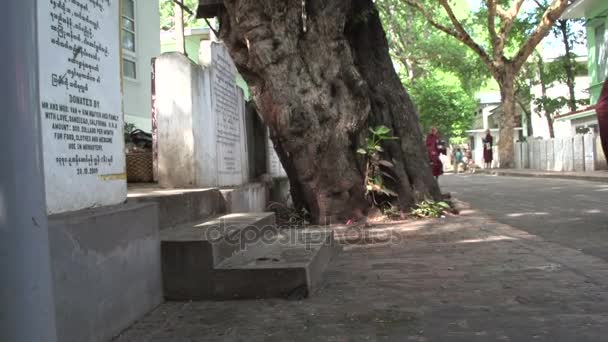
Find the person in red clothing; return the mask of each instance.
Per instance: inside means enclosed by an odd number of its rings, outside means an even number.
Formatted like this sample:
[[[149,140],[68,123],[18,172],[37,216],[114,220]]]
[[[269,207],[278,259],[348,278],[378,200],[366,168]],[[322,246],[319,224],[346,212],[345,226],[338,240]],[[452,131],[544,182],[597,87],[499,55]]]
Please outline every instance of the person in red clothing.
[[[484,166],[487,170],[492,168],[493,154],[493,138],[489,129],[487,129],[485,138],[482,139],[483,145],[483,152]]]
[[[604,82],[600,95],[599,99],[596,106],[596,111],[599,127],[601,144],[605,155],[608,160],[608,77]]]
[[[426,138],[426,144],[428,156],[431,165],[432,171],[433,176],[437,179],[443,172],[443,165],[439,157],[441,153],[443,153],[438,132],[434,126],[430,131]]]

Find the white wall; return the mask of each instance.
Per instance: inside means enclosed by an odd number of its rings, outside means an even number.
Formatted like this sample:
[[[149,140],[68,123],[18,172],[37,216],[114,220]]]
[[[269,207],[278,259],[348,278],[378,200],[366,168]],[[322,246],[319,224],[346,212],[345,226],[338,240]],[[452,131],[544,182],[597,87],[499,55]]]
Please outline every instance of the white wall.
[[[564,171],[568,172],[575,171],[593,171],[608,168],[605,158],[600,147],[600,137],[593,134],[585,134],[583,135],[574,135],[570,137],[540,140],[542,139],[535,139],[520,143],[516,143],[515,149],[521,149],[522,153],[515,156],[521,159],[516,161],[516,167],[553,171]],[[529,163],[526,163],[524,159],[526,156],[525,150],[527,152]]]
[[[123,77],[123,107],[125,115],[125,122],[134,123],[136,127],[151,132],[151,59],[160,54],[160,46],[159,29],[160,25],[158,0],[135,0],[136,41],[136,56],[137,70],[136,68],[137,79],[135,80]]]
[[[539,115],[536,111],[536,104],[531,103],[533,136],[538,138],[549,139],[550,135],[547,121],[544,114]],[[575,77],[575,95],[577,99],[585,99],[589,98],[588,90],[590,83],[588,76]],[[565,137],[569,137],[573,135],[570,122],[569,120],[554,121],[554,132],[556,138]],[[551,98],[556,98],[560,96],[569,97],[569,90],[566,84],[562,83],[554,83],[547,88],[547,96]],[[534,98],[540,98],[542,93],[541,85],[536,85],[531,88],[531,93]],[[568,112],[571,110],[565,105],[559,112],[560,115]]]

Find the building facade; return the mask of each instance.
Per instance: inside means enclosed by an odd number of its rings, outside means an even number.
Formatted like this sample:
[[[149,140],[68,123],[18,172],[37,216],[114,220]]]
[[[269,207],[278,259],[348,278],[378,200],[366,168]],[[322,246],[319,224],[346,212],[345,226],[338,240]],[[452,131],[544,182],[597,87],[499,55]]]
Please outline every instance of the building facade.
[[[556,121],[570,120],[575,128],[576,133],[584,133],[591,132],[598,133],[595,109],[594,105],[597,103],[601,89],[608,76],[608,1],[604,0],[578,0],[568,7],[561,18],[570,19],[586,18],[586,23],[588,54],[589,85],[588,89],[590,100],[590,106],[581,110],[556,116]]]
[[[467,131],[469,138],[468,144],[472,152],[473,158],[477,165],[483,165],[483,140],[486,135],[488,128],[494,140],[494,155],[493,167],[497,167],[499,164],[497,149],[500,129],[499,123],[502,112],[500,107],[501,103],[500,93],[497,92],[493,93],[481,93],[476,95],[479,102],[475,117],[473,128]],[[522,140],[521,108],[517,106],[518,116],[517,114],[516,126],[514,134],[514,141]]]
[[[151,89],[152,81],[151,77],[152,71],[151,65],[152,59],[160,54],[160,42],[159,35],[160,17],[158,0],[121,0],[121,19],[122,69],[123,105],[125,123],[131,123],[140,129],[150,132],[152,127],[151,116],[152,106]]]

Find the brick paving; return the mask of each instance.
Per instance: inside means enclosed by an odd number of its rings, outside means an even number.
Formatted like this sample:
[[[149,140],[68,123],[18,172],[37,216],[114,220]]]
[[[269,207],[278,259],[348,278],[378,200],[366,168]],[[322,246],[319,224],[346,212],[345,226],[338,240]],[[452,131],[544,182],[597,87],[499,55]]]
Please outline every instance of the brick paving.
[[[601,182],[608,183],[608,170],[602,170],[583,172],[562,172],[527,169],[498,169],[486,170],[480,169],[479,173],[501,176],[522,177],[530,177],[553,178],[560,179],[579,180]]]
[[[440,178],[442,189],[467,202],[500,222],[514,226],[543,238],[603,259],[608,262],[608,184],[568,179],[529,178],[517,177],[500,177],[474,174],[476,175],[448,175]]]
[[[376,242],[358,238],[354,232],[337,231],[344,244],[344,251],[333,260],[325,274],[325,281],[311,298],[297,301],[277,300],[165,303],[116,338],[116,342],[270,341],[552,341],[606,341],[608,334],[608,263],[603,260],[543,239],[507,225],[502,224],[469,208],[459,216],[443,219],[378,225],[367,230],[367,234],[377,236]]]

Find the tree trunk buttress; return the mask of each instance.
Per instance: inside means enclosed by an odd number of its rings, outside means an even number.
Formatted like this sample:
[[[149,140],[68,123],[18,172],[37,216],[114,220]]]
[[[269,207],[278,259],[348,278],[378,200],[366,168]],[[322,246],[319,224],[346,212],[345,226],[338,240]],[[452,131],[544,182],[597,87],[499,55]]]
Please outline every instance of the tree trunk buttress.
[[[514,132],[516,120],[516,100],[514,78],[514,76],[507,74],[501,78],[501,82],[499,82],[501,95],[501,99],[503,114],[500,120],[500,126],[498,147],[500,168],[514,168]]]
[[[367,128],[371,125],[386,124],[400,140],[385,145],[386,153],[385,159],[392,160],[396,166],[393,172],[397,179],[396,190],[404,210],[424,197],[437,199],[440,195],[437,184],[431,175],[417,118],[410,101],[394,71],[378,15],[371,0],[307,0],[304,14],[301,1],[251,0],[224,0],[227,9],[222,15],[220,36],[227,46],[239,70],[249,85],[255,104],[268,127],[278,155],[289,177],[293,200],[298,205],[310,210],[314,223],[326,224],[339,222],[364,215],[370,205],[365,196],[363,159],[356,152],[368,134]]]

